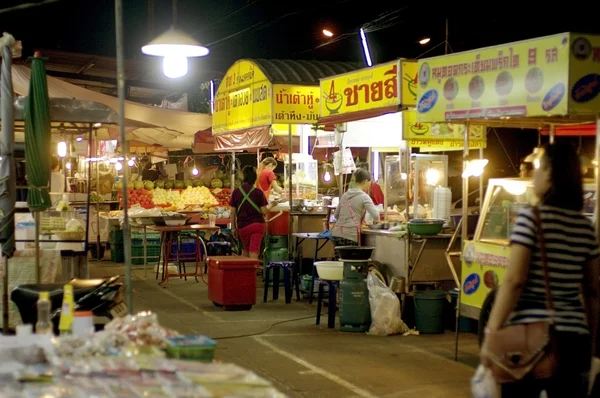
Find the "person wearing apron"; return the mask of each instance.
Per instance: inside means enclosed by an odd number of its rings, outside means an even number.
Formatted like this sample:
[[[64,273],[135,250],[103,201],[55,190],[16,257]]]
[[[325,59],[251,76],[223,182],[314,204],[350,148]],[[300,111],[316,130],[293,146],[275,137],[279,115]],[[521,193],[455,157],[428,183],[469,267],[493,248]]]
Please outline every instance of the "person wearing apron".
[[[371,181],[371,175],[366,169],[357,169],[352,177],[353,187],[347,190],[340,200],[340,203],[336,209],[334,214],[337,221],[331,232],[335,246],[360,245],[360,239],[361,235],[360,230],[365,213],[368,212],[376,223],[380,218],[379,212],[368,194],[364,192],[370,185]]]
[[[265,232],[265,223],[264,216],[268,213],[269,209],[277,204],[276,202],[269,204],[263,191],[254,186],[257,178],[256,169],[252,166],[245,166],[242,170],[243,177],[241,186],[233,191],[229,203],[231,212],[232,224],[232,233],[241,240],[243,247],[243,255],[249,257],[258,259],[261,245]]]

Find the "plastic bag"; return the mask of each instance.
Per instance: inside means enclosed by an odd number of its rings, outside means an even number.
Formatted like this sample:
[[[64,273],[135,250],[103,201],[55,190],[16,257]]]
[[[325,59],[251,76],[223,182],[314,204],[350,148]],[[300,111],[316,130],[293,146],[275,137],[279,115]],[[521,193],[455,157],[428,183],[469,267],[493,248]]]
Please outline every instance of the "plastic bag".
[[[500,398],[501,396],[500,387],[494,379],[490,370],[482,365],[479,365],[471,381],[471,385],[472,393],[473,398]]]
[[[367,285],[369,293],[369,300],[371,316],[371,325],[368,333],[372,335],[384,336],[404,333],[409,330],[407,326],[401,319],[400,303],[398,298],[394,292],[388,287],[371,271],[367,277]]]

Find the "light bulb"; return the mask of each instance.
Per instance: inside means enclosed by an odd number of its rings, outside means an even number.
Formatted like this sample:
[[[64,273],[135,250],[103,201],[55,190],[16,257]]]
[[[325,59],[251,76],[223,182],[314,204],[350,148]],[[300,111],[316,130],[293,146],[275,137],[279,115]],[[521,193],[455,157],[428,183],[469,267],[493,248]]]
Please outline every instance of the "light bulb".
[[[192,170],[192,175],[197,176],[199,173],[199,171],[195,166]]]
[[[330,182],[331,180],[331,175],[328,170],[324,174],[323,178],[324,182]]]
[[[115,168],[117,171],[121,171],[123,167],[122,163],[120,162],[116,162],[115,164]]]
[[[79,142],[83,141],[83,137],[78,137],[77,136],[76,141]]]
[[[57,148],[57,152],[59,157],[63,158],[67,156],[67,143],[64,141],[62,141],[58,143]]]
[[[164,75],[170,78],[178,78],[186,75],[188,71],[188,61],[185,56],[177,55],[168,55],[163,58],[163,69]]]
[[[135,164],[134,160],[133,159],[129,159],[131,160],[128,160],[128,163],[129,167],[133,167]]]
[[[72,167],[71,162],[67,162],[65,166],[67,170],[71,170]]]

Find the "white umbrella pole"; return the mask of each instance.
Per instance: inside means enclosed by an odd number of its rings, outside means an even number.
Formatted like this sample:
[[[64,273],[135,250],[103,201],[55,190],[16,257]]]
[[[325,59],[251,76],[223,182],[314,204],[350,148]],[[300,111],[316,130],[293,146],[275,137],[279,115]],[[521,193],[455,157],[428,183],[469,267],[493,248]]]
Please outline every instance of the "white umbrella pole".
[[[117,61],[117,80],[119,104],[119,124],[121,148],[124,156],[128,157],[125,124],[125,76],[124,53],[123,14],[123,4],[122,0],[115,0],[116,49]],[[131,283],[132,279],[131,268],[131,242],[128,212],[128,172],[129,167],[124,167],[122,187],[123,209],[124,216],[123,227],[124,250],[125,272],[125,284],[126,302],[129,314],[133,314],[132,295],[132,287]],[[123,161],[127,164],[128,158]]]

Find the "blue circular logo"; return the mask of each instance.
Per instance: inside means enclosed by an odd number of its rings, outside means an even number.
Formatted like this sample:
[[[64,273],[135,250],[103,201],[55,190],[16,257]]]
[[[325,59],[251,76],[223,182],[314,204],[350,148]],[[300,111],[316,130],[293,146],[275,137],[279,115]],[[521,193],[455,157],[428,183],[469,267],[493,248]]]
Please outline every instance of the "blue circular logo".
[[[439,96],[437,90],[431,89],[423,94],[419,100],[417,105],[417,109],[419,113],[425,113],[432,109],[436,104]]]
[[[565,88],[565,84],[561,82],[562,83],[558,83],[551,88],[544,97],[542,103],[542,109],[547,112],[553,109],[560,103],[564,96],[566,90]]]
[[[593,73],[584,76],[577,81],[573,86],[571,92],[571,98],[575,101],[581,103],[587,102],[593,100],[600,92],[600,75]]]
[[[478,289],[480,285],[481,279],[479,275],[475,273],[472,273],[466,277],[464,282],[463,285],[463,291],[466,295],[470,295],[474,293]]]

